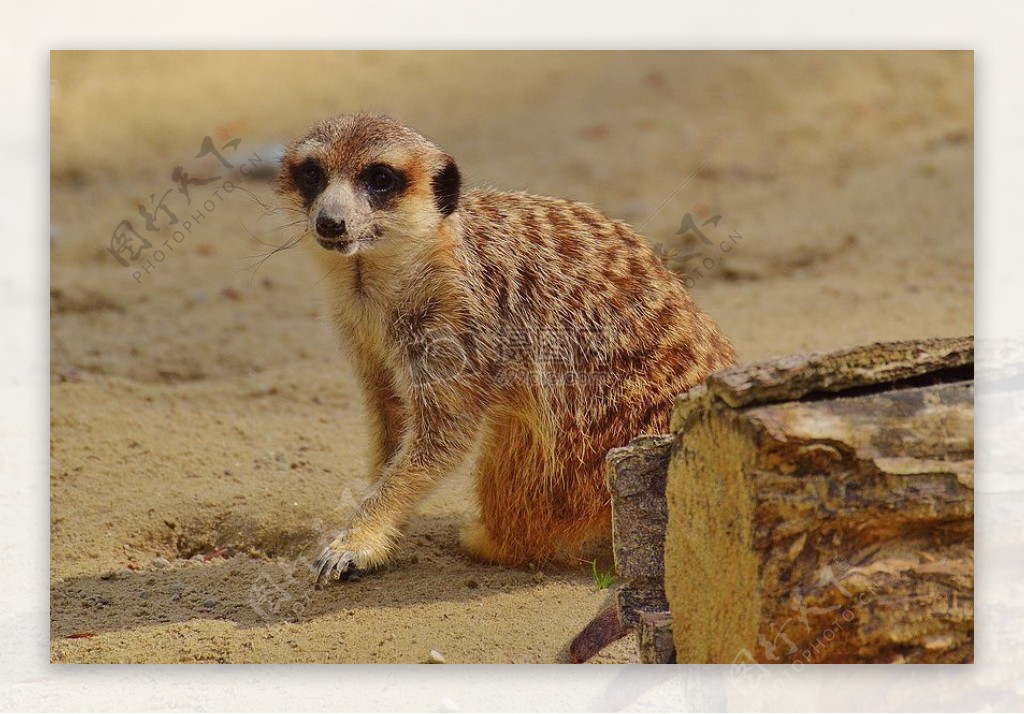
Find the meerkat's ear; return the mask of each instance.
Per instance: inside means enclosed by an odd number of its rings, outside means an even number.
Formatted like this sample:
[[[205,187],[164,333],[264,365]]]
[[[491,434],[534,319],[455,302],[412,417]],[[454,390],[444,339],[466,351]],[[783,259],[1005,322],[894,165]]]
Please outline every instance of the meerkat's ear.
[[[461,186],[461,178],[459,170],[452,158],[446,156],[446,161],[442,169],[432,178],[432,185],[435,203],[439,212],[446,217],[456,210]]]

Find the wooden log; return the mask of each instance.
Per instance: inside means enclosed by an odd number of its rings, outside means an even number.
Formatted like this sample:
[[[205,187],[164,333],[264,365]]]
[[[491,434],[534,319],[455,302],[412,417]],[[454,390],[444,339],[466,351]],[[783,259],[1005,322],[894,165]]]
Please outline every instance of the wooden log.
[[[648,664],[676,664],[676,654],[671,625],[671,615],[668,611],[660,612],[645,612],[640,612],[637,633],[638,647],[641,663]]]
[[[611,493],[613,546],[617,576],[619,581],[616,596],[620,621],[627,628],[636,627],[642,612],[664,612],[668,610],[664,589],[664,564],[663,549],[667,519],[665,496],[665,482],[673,437],[666,435],[638,437],[624,447],[612,449],[606,457],[608,482]]]
[[[917,379],[923,383],[973,378],[973,336],[955,338],[942,338],[873,344],[827,353],[800,354],[754,364],[741,365],[709,375],[705,387],[713,396],[732,407],[794,400],[813,395],[821,396],[863,388],[879,391],[887,385],[904,384]],[[678,424],[674,424],[671,431],[676,432]]]
[[[888,344],[735,368],[710,376],[705,389],[695,390],[678,400],[671,425],[677,435],[670,461],[666,489],[668,516],[665,549],[665,584],[678,662],[747,664],[793,662],[970,662],[973,657],[973,354],[970,338]]]
[[[614,604],[602,610],[569,644],[568,661],[575,663],[584,662],[608,645],[635,630],[638,636],[642,658],[648,656],[659,661],[670,656],[671,634],[664,588],[664,566],[663,549],[667,519],[665,496],[665,482],[670,451],[674,440],[669,434],[636,438],[626,446],[610,450],[606,457],[607,478],[612,500],[613,547],[617,577]],[[642,617],[652,613],[660,616],[645,629]]]

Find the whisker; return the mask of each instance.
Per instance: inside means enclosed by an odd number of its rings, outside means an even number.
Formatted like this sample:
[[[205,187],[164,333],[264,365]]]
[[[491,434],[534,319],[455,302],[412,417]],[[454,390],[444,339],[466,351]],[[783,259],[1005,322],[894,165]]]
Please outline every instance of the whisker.
[[[267,209],[261,214],[260,219],[264,218],[271,215],[288,212],[304,217],[306,216],[305,210],[289,206],[279,206],[275,207],[271,207]]]
[[[261,235],[272,232],[276,232],[301,226],[305,226],[308,221],[302,220],[290,221],[292,222],[283,223],[273,227],[269,227],[260,231]],[[252,236],[254,240],[269,247],[274,247],[275,244],[266,243],[255,236]]]
[[[303,237],[303,234],[298,234],[281,244],[276,245],[262,242],[260,243],[272,249],[267,253],[259,253],[254,256],[246,256],[244,257],[271,256],[279,252],[293,248],[300,242]]]
[[[306,217],[306,211],[301,208],[287,204],[269,203],[249,189],[236,183],[235,188],[245,194],[249,200],[256,204],[263,210],[258,220],[262,220],[271,215],[286,213],[291,213],[297,216]]]
[[[305,233],[299,233],[284,242],[280,244],[274,244],[262,240],[246,227],[242,226],[254,241],[272,249],[267,252],[248,256],[243,256],[239,259],[259,260],[256,264],[252,266],[252,271],[251,280],[254,280],[257,272],[269,259],[278,253],[296,247],[306,235]]]
[[[267,203],[264,201],[252,191],[238,184],[235,184],[235,189],[241,191],[262,208],[268,211],[275,211],[283,206],[272,205]]]

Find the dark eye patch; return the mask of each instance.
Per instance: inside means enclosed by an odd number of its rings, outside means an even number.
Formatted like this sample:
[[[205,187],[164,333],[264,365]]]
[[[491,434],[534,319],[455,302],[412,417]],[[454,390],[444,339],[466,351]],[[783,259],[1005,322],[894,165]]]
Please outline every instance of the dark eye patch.
[[[328,181],[327,173],[317,161],[309,159],[293,167],[291,172],[293,181],[307,206],[322,192],[327,185]]]
[[[444,216],[450,215],[457,209],[461,185],[461,178],[459,170],[453,160],[448,159],[445,165],[432,179],[432,186],[435,197],[435,204],[439,212]]]
[[[402,192],[406,186],[407,180],[403,173],[385,164],[374,164],[364,169],[358,176],[358,182],[366,192],[372,208],[376,210],[390,205]]]

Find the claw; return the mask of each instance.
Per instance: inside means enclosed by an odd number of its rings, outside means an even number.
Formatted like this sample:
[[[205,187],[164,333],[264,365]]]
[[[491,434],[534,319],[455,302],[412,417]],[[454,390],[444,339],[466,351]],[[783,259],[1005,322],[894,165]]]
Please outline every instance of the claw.
[[[322,582],[324,573],[323,570],[325,565],[323,552],[310,566],[311,571],[314,576],[314,583],[319,584]]]
[[[350,552],[339,552],[331,548],[326,548],[312,565],[312,570],[316,575],[315,584],[325,584],[333,579],[340,579],[350,568],[355,556]]]

